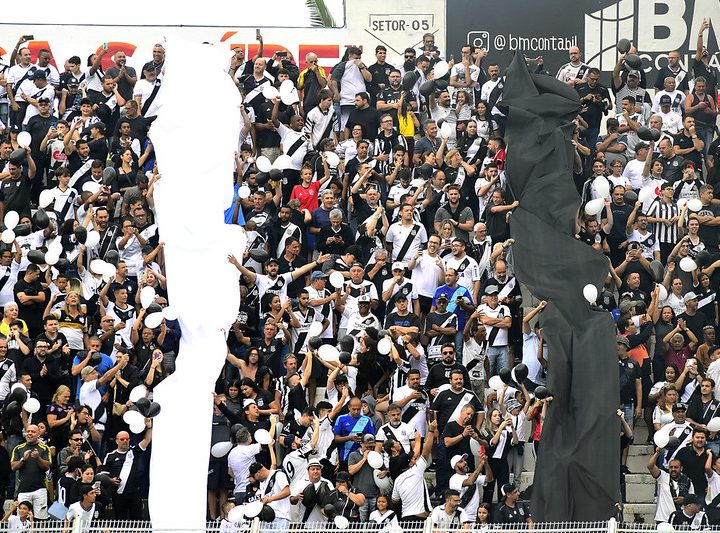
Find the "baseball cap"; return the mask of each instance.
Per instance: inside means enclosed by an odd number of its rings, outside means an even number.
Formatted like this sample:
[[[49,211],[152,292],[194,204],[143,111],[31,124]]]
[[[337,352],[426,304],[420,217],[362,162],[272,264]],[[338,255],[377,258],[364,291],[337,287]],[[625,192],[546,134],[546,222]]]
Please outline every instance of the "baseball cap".
[[[447,295],[448,294],[442,293],[436,297],[436,301],[445,300],[443,301],[448,301],[449,299]]]
[[[628,76],[634,76],[640,78],[640,72],[637,70],[633,69],[628,72]]]
[[[686,411],[687,408],[685,404],[683,403],[679,403],[675,405],[674,405],[672,409],[672,412],[681,411]]]
[[[513,484],[511,483],[507,483],[502,486],[501,491],[502,497],[504,497],[511,493],[515,491],[517,487]]]
[[[255,462],[251,464],[249,468],[249,472],[250,476],[254,476],[265,467],[259,462]]]
[[[38,99],[38,103],[51,103],[50,99],[45,97],[41,97],[43,98]]]
[[[683,506],[684,505],[688,505],[692,504],[699,505],[703,504],[701,499],[698,495],[694,494],[687,494],[684,498]]]
[[[453,470],[459,461],[467,459],[467,454],[458,454],[460,455],[455,455],[451,458],[450,463],[451,469],[452,467]]]
[[[616,337],[616,343],[618,344],[622,344],[629,348],[629,340],[624,336],[619,335],[617,336]]]
[[[257,405],[254,399],[247,398],[243,400],[243,409],[244,409],[251,405]]]
[[[671,105],[671,97],[668,95],[662,95],[659,100],[659,104],[662,106],[667,105]]]
[[[81,371],[81,377],[83,378],[87,376],[93,372],[96,371],[95,367],[89,366],[85,366]]]
[[[43,70],[36,70],[34,74],[32,76],[32,80],[43,79],[47,79],[47,75],[45,71]]]
[[[286,448],[290,448],[290,447],[295,440],[296,436],[293,434],[286,434],[283,440],[283,443]]]
[[[403,292],[398,292],[395,298],[395,302],[403,300],[407,301],[408,300],[407,295]]]
[[[358,303],[365,303],[370,304],[371,300],[370,295],[368,294],[363,294],[358,297]]]
[[[691,300],[698,299],[698,296],[692,291],[688,291],[690,292],[686,293],[682,301],[686,303]]]
[[[362,439],[362,443],[368,444],[373,443],[375,443],[375,436],[371,434],[368,433],[368,434],[363,435]]]
[[[279,264],[278,260],[275,258],[270,258],[265,262],[265,266],[267,266],[271,264],[272,263]]]
[[[318,467],[322,468],[322,466],[321,462],[317,459],[311,459],[308,463],[307,468],[314,467]]]
[[[522,407],[520,403],[516,399],[512,398],[506,402],[506,410],[509,412],[517,408],[518,408]]]
[[[311,281],[315,281],[318,279],[324,279],[328,277],[324,272],[320,271],[313,271],[311,275]]]
[[[489,285],[491,286],[486,287],[485,292],[486,295],[492,295],[500,293],[498,287],[494,285]]]
[[[405,267],[402,262],[397,261],[392,263],[392,271],[399,270],[405,271]]]
[[[629,301],[625,300],[620,303],[619,308],[620,312],[623,313],[627,313],[633,308],[637,306],[639,302],[637,301]]]
[[[151,62],[147,62],[149,63],[144,64],[142,70],[145,71],[154,71],[155,69],[155,65]]]

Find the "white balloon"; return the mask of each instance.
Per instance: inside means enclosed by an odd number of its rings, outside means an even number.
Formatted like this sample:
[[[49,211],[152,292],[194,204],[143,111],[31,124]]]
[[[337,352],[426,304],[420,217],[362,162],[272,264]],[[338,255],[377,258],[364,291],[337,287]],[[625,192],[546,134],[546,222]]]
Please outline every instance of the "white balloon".
[[[666,300],[668,296],[668,292],[664,285],[660,284],[656,284],[659,288],[659,294],[658,294],[660,302]]]
[[[156,312],[150,314],[146,316],[144,321],[146,327],[153,329],[159,326],[162,322],[163,316],[161,312]]]
[[[497,391],[501,390],[504,386],[504,382],[502,380],[499,375],[494,375],[496,376],[493,376],[489,379],[488,384],[491,388]]]
[[[9,211],[4,218],[4,223],[7,229],[11,230],[15,228],[19,222],[19,214],[15,211]]]
[[[259,156],[256,160],[255,164],[259,171],[264,172],[269,172],[272,168],[272,164],[269,159],[265,156]]]
[[[657,533],[675,533],[675,528],[670,523],[666,522],[662,522],[662,523],[657,524],[656,529]]]
[[[315,337],[319,336],[322,332],[322,322],[315,321],[313,322],[312,322],[308,329],[307,336],[307,338]]]
[[[374,451],[370,451],[368,454],[367,459],[368,464],[374,469],[380,469],[383,465],[383,459],[382,455],[378,452]]]
[[[677,206],[680,210],[681,209],[688,203],[688,200],[685,198],[680,198],[677,202]]]
[[[453,126],[449,123],[448,122],[444,122],[441,127],[440,129],[440,133],[441,137],[445,138],[449,138],[453,135],[454,131],[454,130]]]
[[[17,388],[21,387],[27,391],[27,390],[23,383],[19,382],[17,382],[12,385],[10,390],[11,392],[15,390]]]
[[[94,230],[92,230],[87,232],[87,235],[85,244],[86,248],[90,249],[96,247],[99,242],[100,238],[100,233]]]
[[[480,453],[481,447],[480,443],[476,440],[472,438],[470,440],[470,448],[473,455],[474,456],[478,456]]]
[[[393,483],[392,479],[390,478],[389,474],[381,478],[378,475],[381,470],[374,470],[373,475],[375,483],[379,490],[383,493],[388,493],[392,489]]]
[[[295,87],[291,79],[286,79],[286,80],[282,82],[279,88],[279,92],[281,96],[285,95],[289,95]]]
[[[7,229],[3,231],[2,230],[1,238],[2,242],[6,244],[10,244],[14,241],[16,237],[14,231],[11,229]]]
[[[55,265],[59,259],[59,254],[54,250],[48,250],[48,251],[45,255],[45,263],[48,265]]]
[[[110,263],[106,263],[104,272],[103,273],[103,277],[110,279],[111,279],[115,276],[117,269],[114,265]]]
[[[258,443],[262,445],[268,445],[272,439],[268,430],[262,428],[255,431],[254,436],[254,440]]]
[[[140,301],[143,308],[147,309],[148,306],[152,304],[156,296],[156,290],[151,286],[146,286],[141,289],[140,296]]]
[[[655,195],[654,188],[650,187],[644,187],[639,190],[638,199],[643,204],[652,200]]]
[[[253,518],[257,516],[262,510],[264,504],[259,500],[254,501],[246,504],[245,509],[244,516],[248,518]]]
[[[597,215],[603,209],[605,198],[596,198],[598,199],[591,200],[585,204],[585,214],[592,216]]]
[[[350,523],[348,518],[342,515],[337,515],[334,519],[334,523],[337,528],[337,529],[342,530],[348,529]]]
[[[377,349],[380,354],[385,355],[389,354],[391,350],[392,346],[392,340],[388,337],[384,337],[378,341],[377,345]]]
[[[692,272],[697,269],[697,265],[695,261],[689,257],[685,257],[680,260],[679,267],[685,272]]]
[[[336,271],[332,273],[329,277],[329,281],[332,286],[337,289],[344,285],[345,279],[341,272]]]
[[[51,252],[57,253],[59,255],[63,252],[63,247],[62,242],[60,237],[56,237],[50,244],[48,247],[48,251]]]
[[[27,148],[31,143],[32,139],[30,133],[25,131],[23,131],[18,134],[17,139],[18,146],[21,148]]]
[[[245,184],[244,184],[239,187],[238,192],[238,197],[242,199],[246,199],[250,196],[251,192],[250,187]]]
[[[89,267],[91,271],[96,274],[102,275],[105,271],[106,262],[100,259],[95,259],[90,262]]]
[[[707,429],[712,432],[716,432],[720,431],[720,417],[714,417],[709,420],[709,421],[707,425]]]
[[[262,93],[264,97],[268,100],[273,100],[279,96],[279,92],[271,83],[266,83],[263,88]]]
[[[299,100],[297,90],[294,85],[292,81],[288,79],[283,82],[282,83],[279,90],[280,96],[283,103],[288,106],[298,102]]]
[[[326,155],[328,166],[332,168],[336,168],[340,162],[340,158],[339,157],[335,152],[329,151],[324,153],[328,154]]]
[[[163,318],[166,320],[172,321],[173,320],[177,320],[179,315],[178,314],[175,308],[168,306],[169,307],[165,307],[162,311]]]
[[[131,389],[129,396],[129,400],[134,403],[138,401],[140,398],[144,398],[147,396],[148,390],[145,385],[141,384]]]
[[[414,178],[410,183],[411,187],[418,188],[424,187],[424,186],[426,182],[424,179],[420,178]]]
[[[664,448],[668,444],[669,440],[669,433],[659,431],[654,434],[653,439],[656,446],[660,448]]]
[[[583,289],[583,295],[586,300],[591,304],[595,303],[598,295],[598,291],[597,287],[593,284],[587,284]]]
[[[144,417],[139,411],[131,410],[127,410],[123,415],[123,421],[127,424],[131,426],[134,424],[144,423]]]
[[[318,355],[324,360],[328,362],[339,362],[339,351],[335,346],[326,344],[321,346],[318,350]]]
[[[240,504],[232,508],[228,513],[228,518],[227,516],[228,521],[233,523],[242,522],[245,520],[245,504],[240,505]]]
[[[284,170],[288,168],[292,165],[292,161],[290,155],[282,154],[276,158],[272,165],[274,169],[275,168],[280,170]]]
[[[82,191],[85,192],[89,192],[93,194],[97,193],[100,189],[102,185],[91,180],[86,182],[85,182],[82,187]]]
[[[214,457],[225,457],[232,449],[232,442],[228,441],[222,442],[216,442],[210,450],[210,454]]]
[[[696,199],[692,199],[688,200],[687,205],[689,210],[692,211],[696,212],[701,210],[703,206],[702,207],[702,203],[700,200],[695,198]]]
[[[441,60],[436,63],[433,68],[434,79],[439,79],[443,77],[447,74],[449,70],[449,64],[445,61]]]
[[[39,207],[44,209],[50,205],[55,199],[52,190],[45,189],[41,192],[39,198],[39,203],[38,201]]]
[[[137,434],[143,433],[145,431],[146,427],[143,418],[143,422],[137,423],[129,424],[129,428],[132,433]]]
[[[593,184],[596,190],[601,198],[610,198],[610,186],[609,182],[605,176],[598,176],[593,180]]]
[[[40,410],[40,404],[39,400],[35,398],[29,397],[23,405],[22,408],[29,413],[33,414]]]

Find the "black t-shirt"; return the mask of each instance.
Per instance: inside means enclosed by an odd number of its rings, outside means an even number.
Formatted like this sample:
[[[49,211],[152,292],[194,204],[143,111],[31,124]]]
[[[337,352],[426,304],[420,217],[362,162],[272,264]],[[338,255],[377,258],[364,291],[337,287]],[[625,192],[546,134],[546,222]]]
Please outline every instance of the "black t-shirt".
[[[693,162],[698,173],[702,173],[702,162],[703,156],[702,151],[692,150],[692,151],[683,155],[684,158]],[[683,150],[694,147],[693,139],[681,132],[679,136],[675,138],[674,146],[676,146]]]
[[[21,278],[15,283],[14,291],[15,299],[19,307],[19,317],[26,321],[29,327],[37,327],[42,325],[43,314],[46,303],[35,302],[23,304],[18,300],[17,295],[21,292],[28,296],[36,296],[43,292],[42,286],[39,281],[32,282],[28,282]]]
[[[530,512],[526,505],[523,502],[517,501],[512,508],[504,503],[499,504],[495,513],[494,522],[502,524],[525,523],[531,516]]]
[[[278,272],[281,274],[292,272],[306,265],[307,261],[300,255],[290,262],[283,256],[278,257],[279,268]],[[293,299],[297,298],[300,290],[305,287],[305,276],[301,276],[296,279],[287,285],[287,296]]]
[[[662,178],[671,183],[674,183],[682,178],[682,165],[686,158],[676,155],[671,158],[668,158],[664,156],[660,156],[659,159],[663,166]]]
[[[57,118],[50,115],[47,117],[43,117],[40,115],[35,115],[29,119],[26,129],[31,135],[32,140],[30,146],[33,158],[37,157],[41,154],[40,147],[41,143],[51,126],[57,124]]]
[[[712,323],[702,311],[696,311],[695,315],[690,315],[685,312],[680,315],[676,318],[685,320],[688,329],[695,335],[697,339],[703,339],[703,334],[702,334],[704,326]],[[690,341],[686,336],[686,342]]]
[[[471,437],[466,436],[455,445],[450,447],[446,447],[446,455],[448,462],[453,456],[458,455],[467,454],[467,460],[470,473],[475,470],[474,457],[470,447],[470,441]],[[448,422],[442,434],[441,438],[449,437],[451,438],[459,436],[463,433],[464,429],[457,421],[453,420]]]
[[[126,100],[132,99],[133,91],[133,86],[129,83],[124,75],[119,77],[117,84],[118,91],[122,97]],[[116,78],[119,76],[120,70],[117,66],[113,66],[106,71],[106,74]],[[137,78],[137,75],[135,69],[126,65],[125,70],[129,76]]]
[[[633,209],[632,205],[625,204],[619,205],[614,202],[610,202],[613,218],[613,227],[608,237],[612,241],[619,243],[624,241],[628,238],[625,232],[627,221]],[[607,218],[606,208],[604,208],[601,217],[603,219]]]
[[[675,458],[681,461],[683,468],[682,472],[691,479],[696,494],[705,494],[707,487],[707,477],[706,479],[704,468],[707,456],[704,450],[699,456],[695,451],[692,445],[688,445],[678,451]]]
[[[257,148],[279,147],[281,140],[279,134],[275,131],[267,129],[257,129],[256,132]],[[267,123],[267,121],[271,119],[274,105],[271,101],[266,101],[254,107],[256,114],[256,123]]]
[[[18,492],[31,492],[45,487],[46,472],[40,466],[37,458],[29,457],[22,465],[19,471],[19,482],[17,488]],[[48,447],[38,441],[33,444],[24,443],[20,444],[13,449],[11,460],[14,461],[20,460],[28,450],[32,451],[37,450],[40,457],[46,461],[50,460]]]
[[[380,85],[383,85],[386,89],[389,85],[389,75],[394,67],[388,63],[380,64],[376,63],[366,67],[372,76],[371,82],[365,84],[372,96],[377,96],[382,90]]]
[[[30,200],[31,181],[24,170],[19,179],[16,180],[11,178],[6,179],[0,182],[0,199],[4,204],[5,212],[16,211],[21,215],[31,215]]]
[[[104,162],[108,159],[109,149],[107,138],[101,137],[100,139],[92,140],[88,141],[88,145],[90,149],[90,158],[94,160],[99,160]]]
[[[636,401],[636,396],[635,381],[641,377],[640,368],[637,363],[628,357],[625,360],[619,359],[620,393],[620,402],[623,404],[634,404]]]
[[[701,240],[709,250],[711,253],[717,251],[719,241],[718,226],[713,226],[704,224],[700,224],[698,234]],[[710,205],[702,207],[697,216],[707,216],[716,217],[720,216],[720,206],[711,203]]]
[[[717,94],[717,88],[718,80],[716,74],[717,70],[715,68],[706,66],[703,62],[693,58],[692,68],[694,76],[692,77],[696,78],[701,76],[705,78],[706,82],[706,94],[713,95]]]
[[[400,316],[397,312],[393,312],[388,314],[385,321],[385,327],[386,329],[392,326],[411,327],[416,326],[420,332],[421,331],[422,325],[419,317],[415,314],[411,312],[404,316]]]
[[[599,96],[601,101],[590,100],[586,100],[581,103],[589,108],[581,115],[591,128],[599,128],[603,116],[603,112],[606,108],[607,101],[611,101],[608,89],[598,84],[595,88],[590,88],[586,83],[575,87],[578,94],[581,99],[590,94]]]
[[[451,389],[440,391],[433,401],[431,406],[432,410],[437,411],[437,418],[438,426],[443,428],[449,425],[450,421],[456,420],[460,413],[460,411],[465,405],[469,404],[473,406],[477,412],[483,411],[483,405],[472,391],[464,389],[459,392],[455,392]],[[469,379],[466,376],[465,383],[469,383]],[[444,366],[440,364],[432,368]],[[471,424],[475,421],[472,419]]]
[[[350,113],[346,126],[347,130],[352,130],[352,127],[357,124],[361,125],[365,134],[365,138],[371,141],[376,139],[379,126],[380,113],[375,107],[368,107],[364,109],[353,109]]]
[[[580,240],[590,246],[597,244],[601,245],[607,239],[608,235],[605,231],[601,229],[592,237],[583,227],[578,234]]]

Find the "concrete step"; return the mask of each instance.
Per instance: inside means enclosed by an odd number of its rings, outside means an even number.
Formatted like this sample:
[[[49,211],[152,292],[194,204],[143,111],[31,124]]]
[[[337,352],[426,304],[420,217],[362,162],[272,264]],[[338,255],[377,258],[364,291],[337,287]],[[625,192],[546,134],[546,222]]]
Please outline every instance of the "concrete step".
[[[648,457],[653,454],[655,450],[654,446],[647,444],[643,444],[640,443],[636,444],[631,444],[629,447],[629,451],[628,456],[636,456],[641,455],[647,458]]]
[[[643,474],[648,473],[647,466],[647,462],[651,453],[631,453],[634,451],[631,449],[628,456],[627,461],[627,466],[631,473],[636,474]]]
[[[625,488],[626,502],[631,503],[647,503],[652,504],[655,496],[655,481],[650,474],[630,474],[625,476]]]
[[[656,510],[656,505],[653,503],[626,503],[624,506],[624,520],[628,523],[639,523],[654,524],[654,518]]]
[[[638,421],[633,430],[633,439],[636,444],[643,444],[646,442],[648,435],[648,429],[644,422],[640,423],[640,421]]]

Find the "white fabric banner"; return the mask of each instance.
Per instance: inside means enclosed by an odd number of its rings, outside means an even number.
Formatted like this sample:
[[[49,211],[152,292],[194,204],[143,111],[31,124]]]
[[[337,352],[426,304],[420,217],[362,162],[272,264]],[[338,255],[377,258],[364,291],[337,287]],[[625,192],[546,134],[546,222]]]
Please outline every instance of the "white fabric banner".
[[[229,253],[242,255],[245,244],[243,228],[224,224],[224,211],[233,201],[233,153],[237,146],[240,126],[239,93],[227,73],[230,51],[171,37],[166,44],[167,56],[162,90],[158,97],[161,108],[150,132],[157,157],[161,177],[155,189],[157,219],[165,250],[169,303],[179,314],[182,336],[175,372],[155,389],[154,398],[162,407],[162,413],[154,419],[149,501],[150,512],[154,527],[161,529],[205,529],[207,469],[211,438],[212,391],[226,356],[225,332],[236,316],[239,307],[238,270],[226,261]],[[211,130],[200,135],[191,135],[187,127],[195,122],[191,110],[213,118]],[[197,101],[197,84],[212,88],[213,97],[202,101],[202,110]],[[177,499],[182,492],[182,505]]]

